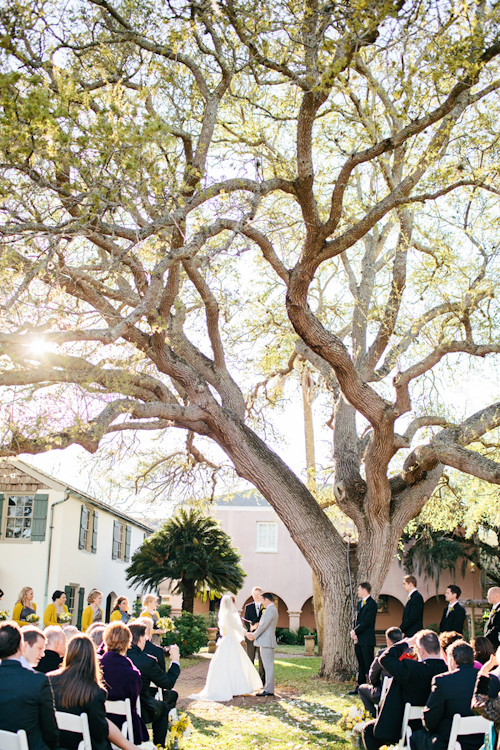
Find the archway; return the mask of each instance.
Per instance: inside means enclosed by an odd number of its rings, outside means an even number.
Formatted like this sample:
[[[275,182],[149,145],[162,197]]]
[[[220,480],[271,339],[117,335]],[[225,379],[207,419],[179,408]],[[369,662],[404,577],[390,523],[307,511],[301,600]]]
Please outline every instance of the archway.
[[[113,591],[108,594],[106,601],[105,622],[109,622],[111,613],[112,607],[117,597],[116,593]]]
[[[315,619],[313,598],[311,595],[304,603],[301,609],[300,622],[300,626],[309,628],[312,631],[316,630],[316,623]]]

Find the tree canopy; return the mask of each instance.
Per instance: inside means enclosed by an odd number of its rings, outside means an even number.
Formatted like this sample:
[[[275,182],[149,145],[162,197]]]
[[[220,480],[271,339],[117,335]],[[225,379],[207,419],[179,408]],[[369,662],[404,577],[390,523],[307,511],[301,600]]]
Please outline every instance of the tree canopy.
[[[267,378],[281,378],[299,359],[321,375],[331,396],[335,503],[355,523],[359,537],[351,565],[358,580],[371,580],[375,594],[380,590],[403,528],[424,507],[446,465],[499,485],[499,464],[480,450],[479,439],[500,425],[500,404],[489,393],[473,416],[436,401],[429,386],[442,367],[498,354],[497,258],[499,34],[499,6],[488,2],[365,0],[337,4],[220,0],[172,3],[89,0],[73,2],[5,2],[1,10],[0,231],[2,240],[0,357],[4,431],[0,454],[37,453],[77,443],[92,453],[114,436],[116,444],[139,432],[184,431],[189,462],[218,471],[207,444],[215,443],[241,477],[255,485],[275,508],[316,574],[325,598],[324,674],[348,674],[352,665],[346,623],[351,618],[345,540],[296,473],[274,452],[262,417],[265,389],[248,374],[256,346]],[[159,445],[150,470],[183,477],[185,468]]]
[[[131,580],[135,585],[141,584],[156,590],[164,579],[172,581],[172,593],[182,595],[182,610],[193,612],[195,597],[200,594],[205,595],[209,589],[211,598],[229,592],[236,594],[242,586],[245,574],[240,565],[241,558],[237,550],[233,547],[231,538],[223,531],[215,520],[193,509],[188,510],[181,508],[162,527],[158,532],[147,538],[134,554],[130,565],[127,570],[127,580]]]

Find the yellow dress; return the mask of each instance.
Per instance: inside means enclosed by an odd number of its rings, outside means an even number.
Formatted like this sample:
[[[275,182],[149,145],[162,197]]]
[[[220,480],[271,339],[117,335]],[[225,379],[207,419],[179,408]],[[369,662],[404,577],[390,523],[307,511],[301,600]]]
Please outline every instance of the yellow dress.
[[[143,610],[140,615],[140,617],[150,617],[153,621],[153,625],[155,626],[159,618],[158,612],[155,610],[152,614],[147,611],[148,610]]]
[[[121,616],[121,612],[119,609],[112,611],[110,618],[110,622],[117,621],[121,621],[122,617]]]
[[[17,602],[14,607],[12,619],[21,627],[32,624],[28,622],[20,619],[21,614],[24,605],[20,602]],[[32,602],[30,607],[35,610],[36,614],[36,604]]]
[[[46,608],[44,615],[44,626],[46,627],[50,625],[58,625],[60,624],[57,619],[57,609],[55,603],[50,603]],[[63,611],[65,614],[68,613],[68,609],[66,605],[63,605]]]
[[[94,621],[94,612],[89,604],[83,611],[82,616],[81,629],[84,633]],[[101,622],[102,620],[102,608],[101,610]]]

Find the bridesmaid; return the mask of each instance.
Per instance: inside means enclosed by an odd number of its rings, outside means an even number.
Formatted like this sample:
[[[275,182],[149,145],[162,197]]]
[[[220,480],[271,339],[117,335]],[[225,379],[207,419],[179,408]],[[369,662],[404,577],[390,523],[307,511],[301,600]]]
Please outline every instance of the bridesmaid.
[[[144,597],[143,602],[143,610],[140,616],[143,617],[150,617],[153,621],[153,627],[156,627],[156,624],[159,618],[158,611],[157,613],[156,609],[158,602],[156,595],[149,594]]]
[[[13,620],[21,627],[32,624],[25,619],[32,614],[36,614],[36,605],[33,601],[34,593],[32,588],[28,586],[24,586],[20,592],[16,603],[13,610]]]
[[[52,594],[52,603],[47,606],[44,615],[44,626],[46,627],[50,625],[60,625],[61,623],[59,619],[60,615],[69,613],[66,604],[65,606],[66,596],[65,591],[57,590]]]
[[[95,622],[103,622],[103,615],[101,605],[103,596],[102,592],[93,589],[87,597],[88,605],[84,610],[82,614],[82,619],[81,626],[82,632],[85,632],[90,625]]]
[[[122,596],[117,598],[114,603],[112,611],[110,618],[110,622],[119,621],[123,622],[126,625],[131,618],[129,603],[127,598]]]

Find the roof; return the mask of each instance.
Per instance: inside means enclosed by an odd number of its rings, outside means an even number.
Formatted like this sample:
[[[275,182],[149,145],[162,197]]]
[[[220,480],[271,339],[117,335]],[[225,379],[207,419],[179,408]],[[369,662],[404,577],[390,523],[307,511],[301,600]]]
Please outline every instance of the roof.
[[[60,486],[64,490],[68,490],[72,496],[85,502],[95,507],[106,511],[127,522],[131,523],[149,533],[153,532],[152,528],[117,509],[112,506],[97,499],[87,493],[59,480],[36,467],[16,458],[9,458],[0,463],[0,492],[4,491],[8,491],[8,486],[15,487],[18,492],[35,491],[42,489],[50,489],[50,484],[55,484]],[[16,470],[7,481],[7,476],[1,470],[6,468],[8,464]],[[35,475],[40,475],[46,478],[49,482],[49,486],[36,481],[38,476]],[[28,479],[31,476],[35,481],[30,483]]]
[[[249,489],[251,490],[242,491],[233,493],[216,498],[214,505],[221,508],[232,507],[258,507],[269,508],[271,507],[267,500],[256,490]]]

